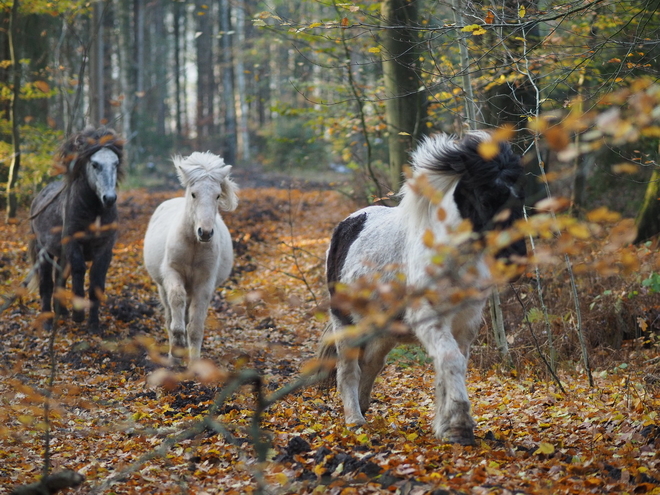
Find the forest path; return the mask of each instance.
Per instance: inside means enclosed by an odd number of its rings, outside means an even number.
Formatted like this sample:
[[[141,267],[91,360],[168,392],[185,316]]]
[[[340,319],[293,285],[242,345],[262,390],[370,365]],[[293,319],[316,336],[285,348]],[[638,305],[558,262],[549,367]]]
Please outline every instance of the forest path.
[[[423,359],[404,349],[397,364],[389,364],[377,383],[367,425],[356,431],[345,429],[338,397],[311,388],[288,396],[265,411],[262,425],[274,444],[266,464],[257,464],[248,431],[255,407],[252,387],[242,387],[222,404],[215,419],[234,436],[233,444],[210,429],[193,438],[176,442],[163,457],[143,462],[134,474],[115,480],[111,493],[248,493],[256,490],[260,478],[270,493],[384,493],[542,493],[637,492],[656,493],[660,476],[658,394],[649,394],[644,387],[642,370],[596,374],[597,387],[590,390],[582,374],[562,373],[567,394],[534,376],[518,377],[471,369],[468,384],[477,425],[477,447],[445,446],[433,438],[431,424],[433,411],[432,368]],[[155,379],[158,357],[166,354],[167,342],[154,286],[142,264],[142,240],[149,217],[159,202],[182,192],[122,191],[120,198],[120,234],[107,282],[107,301],[100,314],[107,333],[93,336],[67,319],[62,320],[55,343],[57,367],[51,414],[53,470],[70,468],[87,476],[87,483],[70,493],[85,493],[166,441],[169,435],[201,420],[214,400],[223,371],[256,370],[263,376],[263,390],[268,394],[295,380],[315,351],[327,306],[323,265],[324,254],[334,225],[356,207],[344,196],[332,190],[276,188],[242,188],[238,210],[223,215],[235,242],[236,262],[234,272],[212,301],[201,355],[209,362],[207,381]],[[0,493],[38,478],[43,462],[43,395],[49,376],[48,334],[36,324],[38,301],[32,294],[7,310],[0,321]],[[0,226],[0,273],[4,293],[9,294],[28,271],[26,251],[27,220],[24,212],[18,224]]]

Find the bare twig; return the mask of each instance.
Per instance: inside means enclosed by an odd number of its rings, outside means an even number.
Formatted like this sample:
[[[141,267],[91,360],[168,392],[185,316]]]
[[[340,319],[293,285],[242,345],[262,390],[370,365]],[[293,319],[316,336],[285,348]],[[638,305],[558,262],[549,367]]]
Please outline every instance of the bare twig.
[[[291,187],[289,187],[288,192],[289,205],[288,220],[289,230],[291,242],[290,246],[295,266],[301,277],[295,277],[303,282],[309,293],[310,293],[315,305],[318,305],[318,301],[314,292],[305,275],[305,273],[300,265],[297,254],[298,250],[293,241],[294,237],[294,232],[293,209],[291,194]]]
[[[555,371],[547,360],[541,349],[541,347],[535,333],[534,334],[533,328],[529,319],[525,305],[518,293],[512,285],[513,291],[517,299],[523,310],[524,319],[529,329],[531,335],[534,341],[537,351],[540,357],[548,369],[551,375],[557,384],[560,390],[564,393],[566,392],[560,380],[556,374]]]

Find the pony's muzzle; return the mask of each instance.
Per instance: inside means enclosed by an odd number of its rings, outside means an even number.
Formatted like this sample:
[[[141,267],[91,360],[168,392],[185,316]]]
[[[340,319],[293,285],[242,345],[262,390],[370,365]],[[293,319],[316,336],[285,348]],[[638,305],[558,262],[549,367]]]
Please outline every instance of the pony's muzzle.
[[[102,198],[103,204],[105,208],[107,208],[112,207],[115,203],[117,199],[117,195],[115,193],[111,193],[109,194],[104,194]]]
[[[214,230],[212,229],[208,230],[204,230],[200,227],[197,232],[197,236],[200,242],[209,242],[214,234]]]

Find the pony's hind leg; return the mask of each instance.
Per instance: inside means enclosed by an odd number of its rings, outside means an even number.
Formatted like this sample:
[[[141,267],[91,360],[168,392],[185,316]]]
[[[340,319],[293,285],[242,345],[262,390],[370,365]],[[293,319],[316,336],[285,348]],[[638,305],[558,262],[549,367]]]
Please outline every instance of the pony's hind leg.
[[[337,349],[337,369],[336,373],[337,383],[337,389],[339,393],[343,404],[345,420],[346,424],[364,425],[366,421],[361,411],[359,391],[361,380],[361,371],[358,354],[362,351],[358,348],[350,347],[345,340],[340,339],[335,342]],[[340,333],[343,326],[339,318],[335,314],[331,314],[331,322],[334,334]]]
[[[46,259],[44,259],[39,262],[38,270],[39,282],[39,292],[41,303],[41,309],[42,313],[50,313],[52,309],[52,302],[54,286],[53,275],[54,270],[53,263]],[[52,323],[52,318],[49,318],[45,323],[48,328]]]
[[[359,402],[361,411],[363,414],[368,410],[372,390],[376,378],[384,366],[387,355],[396,344],[396,340],[391,338],[383,337],[385,338],[375,338],[366,344],[359,360],[361,374],[359,388]]]

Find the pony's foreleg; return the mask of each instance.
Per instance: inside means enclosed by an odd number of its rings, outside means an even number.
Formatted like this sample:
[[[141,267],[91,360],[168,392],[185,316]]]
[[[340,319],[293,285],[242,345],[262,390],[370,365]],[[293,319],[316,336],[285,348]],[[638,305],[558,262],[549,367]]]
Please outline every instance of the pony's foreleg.
[[[466,445],[475,443],[473,430],[475,423],[470,413],[470,404],[466,386],[467,360],[451,332],[451,321],[435,319],[425,311],[425,317],[416,318],[419,322],[415,327],[415,333],[433,360],[435,371],[436,412],[434,422],[434,431],[437,437],[452,443],[458,443]]]
[[[179,351],[187,346],[185,318],[186,308],[186,294],[184,282],[179,273],[173,270],[169,270],[163,277],[163,288],[166,295],[166,301],[165,306],[169,307],[170,316],[170,320],[168,328],[170,348],[169,353],[170,358],[176,363],[180,363]]]
[[[90,307],[88,321],[88,325],[91,330],[97,330],[99,326],[99,299],[105,291],[105,285],[107,272],[112,259],[112,251],[113,243],[108,243],[93,261],[90,270],[90,280],[89,293]]]
[[[72,288],[73,294],[80,299],[84,298],[84,282],[86,267],[82,248],[78,242],[70,241],[67,245],[67,259],[71,270]],[[84,319],[84,310],[76,309],[74,304],[74,309],[72,312],[72,319],[76,322],[82,322]]]
[[[192,296],[188,310],[188,318],[187,331],[189,355],[191,362],[200,358],[204,332],[205,321],[207,316],[209,304],[213,294],[214,287],[208,287],[198,286],[195,290],[195,294]]]

